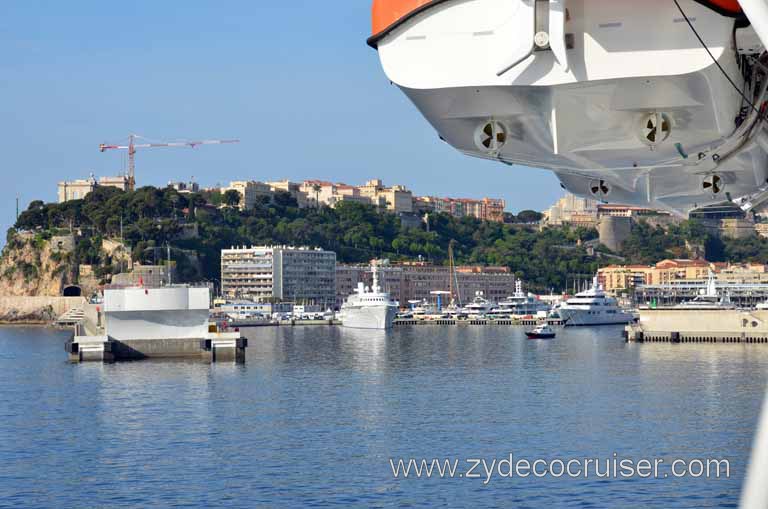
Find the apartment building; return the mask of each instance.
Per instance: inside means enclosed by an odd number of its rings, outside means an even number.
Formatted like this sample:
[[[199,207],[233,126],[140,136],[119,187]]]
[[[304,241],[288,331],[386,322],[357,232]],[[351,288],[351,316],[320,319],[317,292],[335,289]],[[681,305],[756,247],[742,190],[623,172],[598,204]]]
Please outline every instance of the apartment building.
[[[592,226],[596,225],[598,217],[598,205],[596,200],[579,197],[572,194],[568,193],[551,207],[543,213],[547,224],[555,226],[566,224],[576,224],[582,226]]]
[[[169,181],[167,186],[174,189],[178,192],[182,194],[187,194],[196,193],[200,191],[200,187],[198,183],[192,180],[188,182],[178,181]]]
[[[399,185],[395,185],[391,187],[385,187],[381,179],[373,179],[358,188],[360,195],[369,199],[372,204],[383,210],[388,210],[398,214],[402,213],[409,214],[413,212],[413,196],[411,192],[403,186]]]
[[[382,180],[376,179],[367,182],[362,186],[354,186],[342,183],[336,183],[318,180],[308,180],[299,185],[299,191],[306,196],[309,203],[314,205],[321,204],[334,207],[340,202],[349,201],[372,205],[380,209],[400,214],[401,213],[413,213],[413,194],[403,186],[397,185],[390,187],[385,187]]]
[[[414,198],[414,210],[421,212],[435,212],[448,214],[455,217],[473,217],[477,219],[488,221],[500,222],[504,222],[504,211],[506,207],[506,202],[501,199],[485,198],[478,200],[474,199],[456,198],[443,198],[426,196]]]
[[[614,293],[632,289],[645,285],[673,285],[677,283],[703,281],[707,279],[710,271],[714,272],[719,281],[734,283],[768,283],[768,272],[764,264],[754,263],[741,264],[711,263],[704,260],[664,260],[652,266],[639,265],[611,266],[599,269],[598,278],[606,291]]]
[[[222,295],[228,299],[248,299],[257,302],[289,302],[318,304],[325,307],[332,306],[335,302],[336,281],[335,277],[336,261],[336,253],[315,248],[284,246],[253,246],[221,250],[221,277]]]

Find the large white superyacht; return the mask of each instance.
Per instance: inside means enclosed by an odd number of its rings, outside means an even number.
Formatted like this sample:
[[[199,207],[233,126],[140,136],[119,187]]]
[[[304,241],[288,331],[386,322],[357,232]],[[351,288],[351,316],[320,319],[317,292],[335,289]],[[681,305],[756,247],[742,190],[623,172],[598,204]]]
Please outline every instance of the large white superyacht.
[[[372,261],[373,283],[370,288],[359,282],[355,293],[348,297],[347,301],[341,306],[341,319],[343,327],[365,329],[391,329],[398,310],[398,305],[387,292],[383,291],[379,284],[379,261]]]
[[[552,312],[563,321],[565,326],[586,326],[624,324],[634,321],[634,316],[620,308],[615,298],[607,296],[595,276],[592,288],[577,294],[560,305]]]

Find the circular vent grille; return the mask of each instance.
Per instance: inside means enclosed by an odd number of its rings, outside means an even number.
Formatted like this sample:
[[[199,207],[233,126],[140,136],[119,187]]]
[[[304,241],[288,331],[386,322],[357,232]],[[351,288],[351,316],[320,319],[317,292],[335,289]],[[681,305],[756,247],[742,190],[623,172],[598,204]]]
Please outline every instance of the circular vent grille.
[[[725,184],[721,176],[715,174],[706,176],[703,180],[702,185],[703,190],[712,194],[713,195],[719,195],[724,191]]]
[[[590,193],[594,196],[600,199],[606,197],[610,194],[611,190],[610,185],[606,181],[601,179],[602,180],[594,180],[590,181],[589,186]]]
[[[505,144],[507,140],[507,132],[504,125],[497,121],[489,121],[480,125],[476,130],[474,138],[476,146],[483,152],[492,153],[497,153]]]
[[[665,113],[651,113],[642,117],[640,124],[640,128],[639,133],[641,141],[652,148],[662,143],[668,139],[672,130],[672,122],[669,116]]]

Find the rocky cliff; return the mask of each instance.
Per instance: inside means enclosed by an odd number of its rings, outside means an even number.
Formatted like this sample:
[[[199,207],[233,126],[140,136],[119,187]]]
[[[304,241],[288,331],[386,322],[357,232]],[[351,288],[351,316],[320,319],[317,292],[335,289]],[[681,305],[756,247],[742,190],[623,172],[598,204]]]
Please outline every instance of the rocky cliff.
[[[10,236],[0,258],[0,296],[61,296],[65,288],[74,282],[76,273],[73,260],[74,240],[71,236],[46,238],[40,234],[30,233],[17,233]]]

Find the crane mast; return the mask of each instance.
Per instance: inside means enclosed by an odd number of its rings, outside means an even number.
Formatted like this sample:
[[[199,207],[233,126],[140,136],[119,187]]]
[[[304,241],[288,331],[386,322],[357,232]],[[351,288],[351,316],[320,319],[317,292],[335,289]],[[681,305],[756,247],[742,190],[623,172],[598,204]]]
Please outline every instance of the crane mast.
[[[141,139],[139,135],[131,134],[128,137],[128,145],[120,145],[100,144],[99,147],[100,152],[105,152],[108,150],[127,150],[128,154],[128,181],[127,186],[130,191],[135,190],[135,156],[137,149],[152,148],[174,147],[176,148],[181,147],[194,148],[200,145],[229,144],[239,143],[238,139],[218,140],[199,140],[195,141],[185,140],[171,142],[155,143],[136,143],[136,139]]]

